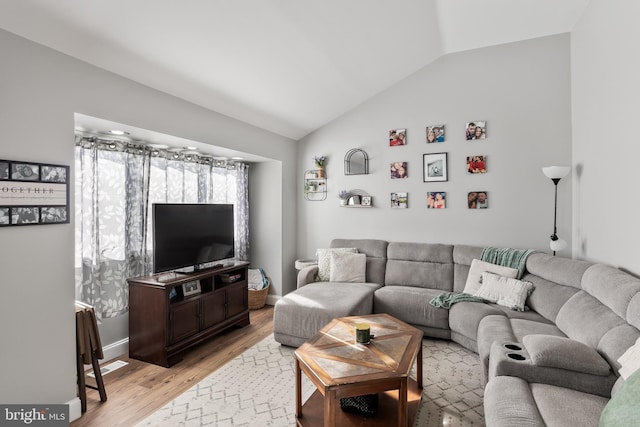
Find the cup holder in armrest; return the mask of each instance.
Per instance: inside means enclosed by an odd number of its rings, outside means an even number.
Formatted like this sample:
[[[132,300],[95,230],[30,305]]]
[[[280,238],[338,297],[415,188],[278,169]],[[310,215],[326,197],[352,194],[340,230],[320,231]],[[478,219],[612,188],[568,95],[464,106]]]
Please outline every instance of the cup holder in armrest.
[[[508,353],[507,356],[512,359],[514,360],[521,361],[526,360],[526,357],[520,354],[516,353]]]
[[[519,351],[523,349],[519,346],[515,344],[504,344],[504,347],[510,350],[517,351]]]

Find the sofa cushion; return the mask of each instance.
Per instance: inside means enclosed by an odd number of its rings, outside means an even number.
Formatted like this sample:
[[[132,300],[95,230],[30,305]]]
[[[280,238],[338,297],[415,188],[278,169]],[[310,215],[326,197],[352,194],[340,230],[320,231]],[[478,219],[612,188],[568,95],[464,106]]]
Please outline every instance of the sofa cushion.
[[[506,318],[505,313],[500,310],[495,304],[488,304],[472,302],[460,302],[453,305],[449,311],[449,325],[452,331],[471,340],[474,343],[470,348],[468,339],[463,342],[455,341],[464,346],[477,353],[478,349],[477,345],[478,329],[481,320],[486,317],[492,315],[498,315]]]
[[[385,279],[385,286],[411,286],[448,291],[453,290],[453,260],[452,253],[454,248],[450,245],[415,243],[401,243],[393,242],[388,245],[387,264]]]
[[[405,286],[385,286],[376,291],[374,297],[374,312],[379,313],[387,313],[405,322],[413,325],[428,326],[432,328],[447,330],[447,338],[449,329],[448,314],[448,310],[437,308],[428,303],[430,300],[441,293],[439,290]]]
[[[478,259],[474,259],[471,264],[463,292],[473,295],[479,290],[481,285],[482,273],[485,271],[508,277],[514,278],[518,275],[518,270],[513,268],[497,265],[482,261]]]
[[[609,308],[594,297],[583,291],[579,291],[568,300],[559,311],[556,321],[557,326],[569,337],[573,339],[584,343],[591,347],[598,348],[599,342],[608,331],[627,322],[618,316]]]
[[[484,410],[486,425],[494,427],[547,427],[538,409],[527,382],[517,377],[499,376],[494,378],[485,386],[484,397]]]
[[[517,311],[525,311],[525,303],[528,297],[533,290],[533,283],[524,281],[513,278],[502,276],[485,271],[482,274],[482,284],[474,295],[488,300],[502,306],[508,307]]]
[[[610,366],[596,350],[582,343],[563,337],[545,335],[534,334],[523,337],[523,343],[526,348],[533,363],[537,366],[559,368],[573,371],[605,376],[610,374]]]
[[[381,285],[369,283],[315,282],[302,287],[278,300],[274,308],[274,338],[282,344],[297,347],[310,338],[334,318],[355,315],[371,314],[373,310],[373,294]]]
[[[366,270],[366,255],[364,254],[335,251],[331,251],[330,256],[330,282],[340,282],[361,283],[365,282]]]
[[[356,253],[358,252],[357,248],[332,248],[328,249],[324,248],[319,248],[316,253],[318,261],[318,279],[321,281],[330,281],[331,254],[333,252],[345,252]]]
[[[531,384],[521,378],[505,376],[499,376],[491,379],[485,388],[484,399],[484,409],[486,425],[493,427],[526,427],[569,426],[592,427],[598,426],[598,420],[603,409],[607,403],[607,398],[556,386],[536,383]]]
[[[598,420],[604,408],[608,402],[608,398],[567,388],[538,383],[529,384],[531,394],[539,411],[547,426],[569,426],[592,427],[598,426]]]
[[[599,422],[599,427],[611,427],[632,426],[637,424],[640,419],[640,406],[638,402],[640,394],[640,371],[637,371],[627,379],[613,396],[604,409],[601,414]]]

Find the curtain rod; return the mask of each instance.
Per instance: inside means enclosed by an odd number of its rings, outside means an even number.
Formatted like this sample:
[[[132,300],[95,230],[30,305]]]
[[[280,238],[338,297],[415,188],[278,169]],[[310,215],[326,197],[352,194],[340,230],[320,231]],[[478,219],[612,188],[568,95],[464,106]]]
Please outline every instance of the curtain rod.
[[[146,153],[153,157],[158,157],[176,161],[185,161],[195,163],[206,164],[216,166],[223,166],[232,167],[237,164],[241,164],[249,167],[247,163],[241,161],[216,158],[210,155],[195,153],[191,150],[185,149],[166,149],[154,147],[143,142],[135,142],[117,139],[110,139],[92,135],[76,134],[75,145],[87,149],[96,147],[99,149],[107,151],[126,152],[134,154],[142,155]]]

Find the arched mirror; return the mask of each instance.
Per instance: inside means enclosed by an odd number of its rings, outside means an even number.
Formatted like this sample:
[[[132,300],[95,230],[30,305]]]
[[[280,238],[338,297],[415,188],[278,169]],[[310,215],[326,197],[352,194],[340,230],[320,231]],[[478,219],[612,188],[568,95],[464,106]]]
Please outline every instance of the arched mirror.
[[[344,160],[344,171],[345,175],[349,175],[368,174],[368,156],[366,152],[360,149],[350,149],[346,154]]]

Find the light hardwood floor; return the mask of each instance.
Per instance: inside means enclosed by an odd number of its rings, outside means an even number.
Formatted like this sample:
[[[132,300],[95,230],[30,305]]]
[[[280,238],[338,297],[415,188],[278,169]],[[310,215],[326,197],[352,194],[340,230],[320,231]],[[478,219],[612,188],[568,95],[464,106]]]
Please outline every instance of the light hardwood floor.
[[[250,325],[243,328],[232,328],[192,349],[185,354],[184,359],[169,369],[122,356],[118,359],[128,362],[128,365],[103,376],[108,400],[101,404],[98,392],[87,388],[87,411],[77,420],[71,423],[71,427],[92,426],[133,426],[184,392],[211,373],[273,332],[273,306],[265,306],[264,308],[250,311]],[[87,376],[88,382],[93,380]]]

